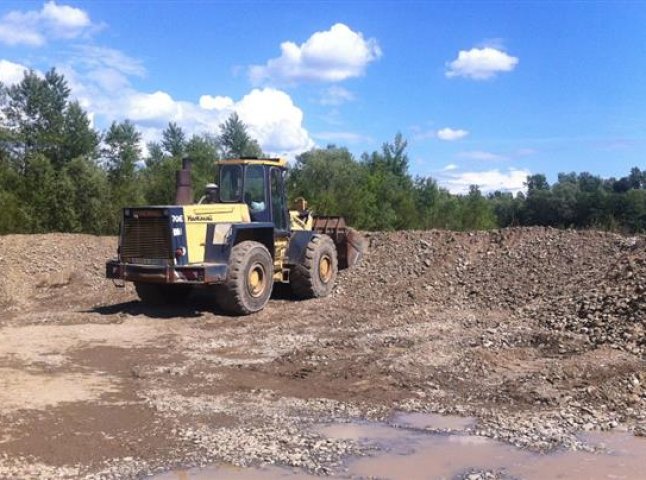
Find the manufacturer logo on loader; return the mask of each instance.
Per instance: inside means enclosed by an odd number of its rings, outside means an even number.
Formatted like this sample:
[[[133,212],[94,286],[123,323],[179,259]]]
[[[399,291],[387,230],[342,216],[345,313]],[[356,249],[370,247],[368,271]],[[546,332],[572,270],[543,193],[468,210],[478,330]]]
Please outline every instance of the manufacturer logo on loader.
[[[211,215],[188,215],[187,219],[188,219],[189,222],[213,222],[213,216]]]

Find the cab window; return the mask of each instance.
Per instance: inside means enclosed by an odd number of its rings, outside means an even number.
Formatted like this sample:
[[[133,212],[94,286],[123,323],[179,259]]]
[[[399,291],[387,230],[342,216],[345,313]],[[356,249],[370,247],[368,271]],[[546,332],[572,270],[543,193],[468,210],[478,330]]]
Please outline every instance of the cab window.
[[[244,201],[249,207],[251,213],[258,213],[266,210],[265,197],[264,167],[261,165],[247,165],[246,169],[244,187]]]
[[[242,165],[220,165],[220,200],[223,202],[241,202],[242,186]]]
[[[279,169],[273,168],[271,170],[271,190],[272,212],[272,216],[274,224],[277,230],[287,230],[287,223],[283,190],[283,180],[282,173]]]

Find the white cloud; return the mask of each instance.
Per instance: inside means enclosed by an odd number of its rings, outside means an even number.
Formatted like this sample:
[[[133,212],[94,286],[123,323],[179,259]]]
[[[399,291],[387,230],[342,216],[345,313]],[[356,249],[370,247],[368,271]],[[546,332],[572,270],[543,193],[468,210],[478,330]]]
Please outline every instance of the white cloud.
[[[70,30],[81,29],[91,25],[90,19],[87,13],[83,10],[65,5],[57,5],[53,0],[45,4],[42,9],[40,14],[43,19],[58,27]]]
[[[353,101],[355,98],[354,94],[350,91],[344,88],[337,85],[333,85],[324,91],[320,100],[320,104],[326,106],[337,106],[347,102]]]
[[[149,93],[134,92],[129,95],[127,99],[127,109],[122,113],[125,117],[135,121],[163,119],[174,119],[181,114],[181,107],[167,92],[158,91],[148,94]]]
[[[84,10],[66,5],[60,5],[53,1],[49,1],[39,10],[22,11],[14,10],[4,15],[0,20],[0,42],[9,45],[17,45],[40,46],[44,45],[48,39],[70,39],[77,38],[97,28],[92,22],[89,16]]]
[[[206,110],[219,110],[230,109],[234,104],[234,100],[227,96],[220,96],[202,95],[199,100],[199,106]]]
[[[484,161],[503,161],[509,159],[506,156],[485,151],[474,150],[476,151],[470,151],[458,152],[457,157],[471,160]]]
[[[452,193],[457,194],[463,194],[468,193],[470,185],[478,185],[482,192],[491,192],[497,190],[506,191],[514,193],[524,191],[526,178],[531,172],[525,169],[512,168],[502,172],[497,169],[481,171],[471,171],[449,174],[445,174],[440,180],[440,184],[446,188]]]
[[[492,47],[486,47],[482,48],[474,48],[468,51],[464,50],[460,51],[457,58],[448,64],[447,77],[463,77],[478,80],[484,80],[492,78],[499,72],[508,72],[513,70],[519,62],[519,59],[510,55],[503,51]]]
[[[467,136],[469,132],[465,130],[461,129],[453,129],[449,127],[438,130],[436,133],[438,139],[446,141],[453,141],[461,139]]]
[[[451,171],[455,170],[459,168],[458,165],[454,164],[448,164],[444,167],[443,167],[442,171]]]
[[[249,75],[251,80],[255,85],[265,82],[274,83],[291,83],[307,81],[336,82],[363,75],[368,64],[380,57],[382,52],[375,38],[364,39],[363,34],[352,30],[347,26],[341,23],[337,23],[328,30],[314,33],[308,40],[301,45],[288,41],[281,44],[281,56],[270,60],[264,65],[256,65],[249,68]]]
[[[250,135],[257,140],[265,152],[290,158],[311,148],[315,145],[308,132],[303,126],[303,111],[294,104],[288,93],[271,88],[254,89],[237,101],[227,96],[202,95],[197,103],[175,99],[164,90],[150,93],[136,91],[131,87],[121,91],[117,97],[113,92],[97,89],[96,85],[81,85],[80,92],[94,92],[94,96],[85,96],[82,105],[96,115],[108,121],[128,118],[134,121],[142,133],[145,141],[157,140],[161,139],[161,133],[169,121],[177,122],[188,135],[208,132],[214,134],[218,132],[219,125],[225,121],[231,113],[237,112],[243,122],[247,125]]]
[[[84,45],[79,45],[74,48],[73,64],[78,65],[85,69],[110,69],[121,73],[124,75],[141,77],[145,76],[146,71],[141,61],[131,57],[119,50],[107,47]]]
[[[303,117],[303,111],[295,105],[289,95],[282,91],[270,88],[255,89],[243,97],[234,107],[242,121],[246,123],[252,136],[258,140],[262,148],[267,152],[289,156],[312,148],[314,144],[307,131],[302,125]]]
[[[11,85],[17,83],[21,81],[25,72],[29,70],[28,67],[2,59],[0,62],[0,82],[6,85]]]

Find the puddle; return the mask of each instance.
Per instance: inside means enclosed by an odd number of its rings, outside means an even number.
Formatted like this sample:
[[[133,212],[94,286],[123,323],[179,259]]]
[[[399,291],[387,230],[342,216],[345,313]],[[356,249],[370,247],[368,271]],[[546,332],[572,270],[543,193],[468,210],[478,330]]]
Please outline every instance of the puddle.
[[[349,461],[348,468],[353,475],[384,480],[448,480],[469,469],[503,471],[511,477],[528,480],[563,479],[611,480],[646,478],[644,470],[644,457],[646,453],[646,440],[635,437],[626,432],[602,433],[584,438],[591,443],[605,446],[608,452],[593,453],[577,451],[565,451],[548,454],[537,454],[517,449],[509,445],[483,437],[460,434],[413,434],[400,430],[401,436],[392,440],[387,452],[373,456]],[[409,453],[401,454],[405,448]]]
[[[227,466],[220,466],[201,469],[182,470],[174,472],[169,472],[158,476],[152,477],[156,480],[212,480],[216,479],[229,480],[322,480],[320,476],[309,475],[301,471],[293,471],[288,469],[275,467],[257,468],[243,468]]]
[[[401,412],[393,415],[390,421],[391,424],[412,428],[438,430],[464,430],[474,425],[477,421],[472,417],[464,417],[445,415],[421,413],[409,413]]]
[[[563,479],[614,480],[646,478],[644,459],[646,455],[646,440],[626,432],[584,433],[580,439],[605,450],[597,453],[565,451],[548,454],[531,453],[488,438],[468,435],[463,431],[475,423],[474,419],[433,415],[400,413],[393,416],[389,423],[350,423],[321,425],[315,430],[321,435],[334,440],[349,440],[375,448],[371,456],[347,459],[343,469],[335,472],[336,478],[356,480],[374,478],[381,480],[450,480],[469,470],[490,470],[503,472],[511,478],[528,480]],[[296,469],[274,467],[245,469],[221,466],[172,472],[154,478],[161,480],[203,480],[215,478],[225,478],[235,480],[305,480],[321,478]],[[423,429],[447,429],[450,433],[432,433]]]
[[[360,443],[375,443],[381,445],[398,439],[401,435],[398,430],[386,424],[372,423],[344,423],[342,424],[330,424],[319,427],[315,430],[325,437],[335,440],[351,440]]]

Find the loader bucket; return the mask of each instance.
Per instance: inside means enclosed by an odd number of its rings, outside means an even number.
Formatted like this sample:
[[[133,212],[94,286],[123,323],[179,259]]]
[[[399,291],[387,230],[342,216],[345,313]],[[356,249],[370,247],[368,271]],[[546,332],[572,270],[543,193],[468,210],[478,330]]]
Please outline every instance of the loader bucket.
[[[333,241],[337,249],[338,257],[338,265],[339,269],[346,269],[358,263],[367,251],[367,240],[357,231],[347,226],[344,218],[339,216],[314,216],[313,230],[318,233],[328,235]]]

